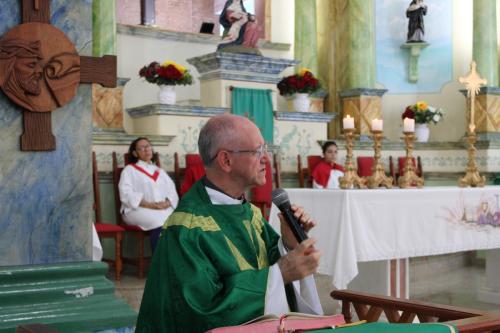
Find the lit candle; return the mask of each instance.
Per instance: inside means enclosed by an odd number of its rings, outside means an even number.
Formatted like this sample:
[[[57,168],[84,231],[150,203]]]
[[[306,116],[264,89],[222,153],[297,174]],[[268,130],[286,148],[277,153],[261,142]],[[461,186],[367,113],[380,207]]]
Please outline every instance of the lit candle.
[[[403,131],[406,132],[414,132],[415,130],[415,120],[410,118],[405,117],[403,121]]]
[[[383,121],[384,120],[375,118],[372,121],[371,127],[372,131],[382,131],[383,129]]]
[[[348,115],[344,118],[343,119],[343,128],[346,129],[354,129],[354,118],[350,117],[350,115]]]

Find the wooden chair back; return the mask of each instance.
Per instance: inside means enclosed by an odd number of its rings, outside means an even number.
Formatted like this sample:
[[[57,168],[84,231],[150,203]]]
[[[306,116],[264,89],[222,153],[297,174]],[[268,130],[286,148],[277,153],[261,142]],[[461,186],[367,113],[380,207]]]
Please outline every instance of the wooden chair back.
[[[322,156],[318,155],[309,155],[306,157],[307,163],[307,168],[302,168],[301,156],[297,154],[297,165],[299,182],[299,186],[303,188],[307,186],[308,187],[312,187],[312,172],[317,165],[322,159]]]

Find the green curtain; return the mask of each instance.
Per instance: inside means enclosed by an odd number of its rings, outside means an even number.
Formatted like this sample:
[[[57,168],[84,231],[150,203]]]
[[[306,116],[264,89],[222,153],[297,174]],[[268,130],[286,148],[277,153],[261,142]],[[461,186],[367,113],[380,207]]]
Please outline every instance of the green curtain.
[[[273,142],[273,132],[274,128],[273,119],[273,108],[271,95],[272,91],[269,89],[257,89],[237,88],[233,88],[232,93],[232,113],[238,115],[245,116],[255,123],[260,130],[265,141],[271,145]]]

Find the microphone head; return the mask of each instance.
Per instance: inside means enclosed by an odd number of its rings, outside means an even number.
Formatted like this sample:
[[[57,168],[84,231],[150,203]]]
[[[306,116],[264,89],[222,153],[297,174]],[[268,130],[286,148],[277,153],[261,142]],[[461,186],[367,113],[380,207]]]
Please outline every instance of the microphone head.
[[[277,188],[272,191],[272,201],[275,205],[279,207],[284,204],[288,202],[289,204],[289,198],[287,193],[284,189],[278,188]]]

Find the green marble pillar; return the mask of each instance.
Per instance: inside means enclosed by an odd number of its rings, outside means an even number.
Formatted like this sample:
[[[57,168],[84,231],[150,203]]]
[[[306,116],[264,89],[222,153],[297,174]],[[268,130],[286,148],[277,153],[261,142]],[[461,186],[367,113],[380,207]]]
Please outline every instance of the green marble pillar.
[[[373,0],[350,0],[347,5],[347,26],[348,39],[347,50],[347,71],[346,86],[342,89],[367,88],[375,88],[375,49],[374,45],[375,41],[374,34],[374,5]]]
[[[317,49],[317,33],[316,0],[295,0],[295,31],[294,54],[294,58],[300,61],[296,68],[309,68],[316,76],[318,72]]]
[[[477,69],[480,75],[488,81],[487,86],[499,86],[498,73],[497,33],[496,12],[496,0],[473,0],[473,58],[477,64]]]
[[[92,15],[93,23],[93,56],[112,55],[116,55],[116,17],[115,0],[93,0],[93,11]]]

